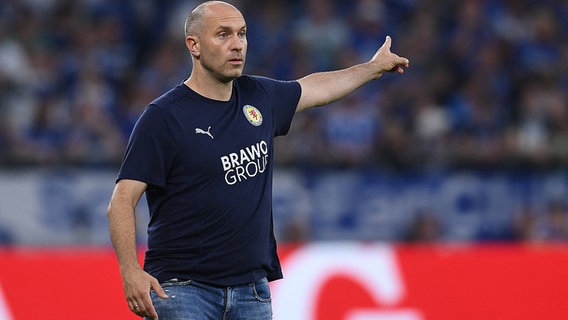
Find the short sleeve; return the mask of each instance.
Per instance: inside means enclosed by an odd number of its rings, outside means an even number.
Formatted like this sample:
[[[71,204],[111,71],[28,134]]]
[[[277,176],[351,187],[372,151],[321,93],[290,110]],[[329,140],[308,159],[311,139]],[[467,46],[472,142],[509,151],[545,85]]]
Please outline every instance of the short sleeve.
[[[175,149],[173,146],[173,136],[170,131],[167,122],[166,114],[158,107],[154,105],[149,105],[143,112],[137,122],[131,134],[119,172],[117,180],[128,179],[141,181],[153,186],[165,188],[167,173],[175,156]]]
[[[277,80],[261,77],[257,77],[257,79],[265,89],[270,98],[274,124],[274,135],[277,136],[286,135],[288,132],[300,98],[301,92],[301,85],[296,81],[287,81]]]

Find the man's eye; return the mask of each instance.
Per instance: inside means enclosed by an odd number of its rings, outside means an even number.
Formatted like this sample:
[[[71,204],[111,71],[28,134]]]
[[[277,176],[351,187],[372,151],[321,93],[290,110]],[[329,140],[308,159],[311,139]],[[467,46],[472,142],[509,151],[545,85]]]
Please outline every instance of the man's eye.
[[[221,33],[220,32],[218,36],[221,38],[226,38],[227,36],[228,35],[224,32]]]
[[[246,37],[246,32],[242,31],[238,33],[239,37]]]

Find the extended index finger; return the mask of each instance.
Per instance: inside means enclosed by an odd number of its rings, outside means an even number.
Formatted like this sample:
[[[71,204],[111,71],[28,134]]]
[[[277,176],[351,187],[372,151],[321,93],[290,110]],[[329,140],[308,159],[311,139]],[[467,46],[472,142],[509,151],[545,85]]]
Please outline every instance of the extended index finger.
[[[143,312],[144,316],[150,319],[154,319],[156,320],[158,319],[158,315],[155,309],[151,298],[150,293],[149,293],[143,297],[143,302],[144,308]]]

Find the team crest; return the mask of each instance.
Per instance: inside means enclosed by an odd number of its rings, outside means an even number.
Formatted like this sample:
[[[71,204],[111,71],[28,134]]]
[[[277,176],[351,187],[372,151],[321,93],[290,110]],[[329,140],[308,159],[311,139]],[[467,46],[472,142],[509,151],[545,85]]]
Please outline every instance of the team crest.
[[[246,105],[243,107],[243,111],[245,116],[250,123],[255,126],[259,126],[261,125],[263,120],[262,115],[259,110],[255,107],[250,105]]]

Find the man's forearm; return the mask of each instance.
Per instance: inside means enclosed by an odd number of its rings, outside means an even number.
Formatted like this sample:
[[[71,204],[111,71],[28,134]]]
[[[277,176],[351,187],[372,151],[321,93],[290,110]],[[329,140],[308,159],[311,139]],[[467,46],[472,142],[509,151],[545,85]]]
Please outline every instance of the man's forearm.
[[[135,268],[140,268],[137,252],[136,241],[136,230],[134,213],[132,209],[123,209],[113,208],[111,205],[108,212],[109,228],[111,241],[115,251],[121,270],[125,270]]]
[[[146,183],[132,180],[120,180],[117,184],[111,198],[107,211],[109,226],[110,236],[121,270],[127,270],[131,268],[140,268],[140,264],[138,259],[136,243],[136,232],[135,209],[146,187]]]
[[[371,80],[379,78],[381,74],[378,73],[369,67],[370,63],[359,64],[348,68],[335,71],[313,73],[305,77],[298,80],[303,90],[299,105],[296,111],[302,111],[303,109],[325,105],[337,100],[347,95]]]
[[[315,73],[298,80],[302,90],[301,96],[296,111],[301,111],[308,108],[328,104],[345,96],[369,81],[380,78],[384,72],[390,72],[403,73],[405,68],[409,66],[409,60],[399,56],[390,52],[391,42],[391,38],[387,37],[384,43],[375,54],[370,61],[337,71]]]

